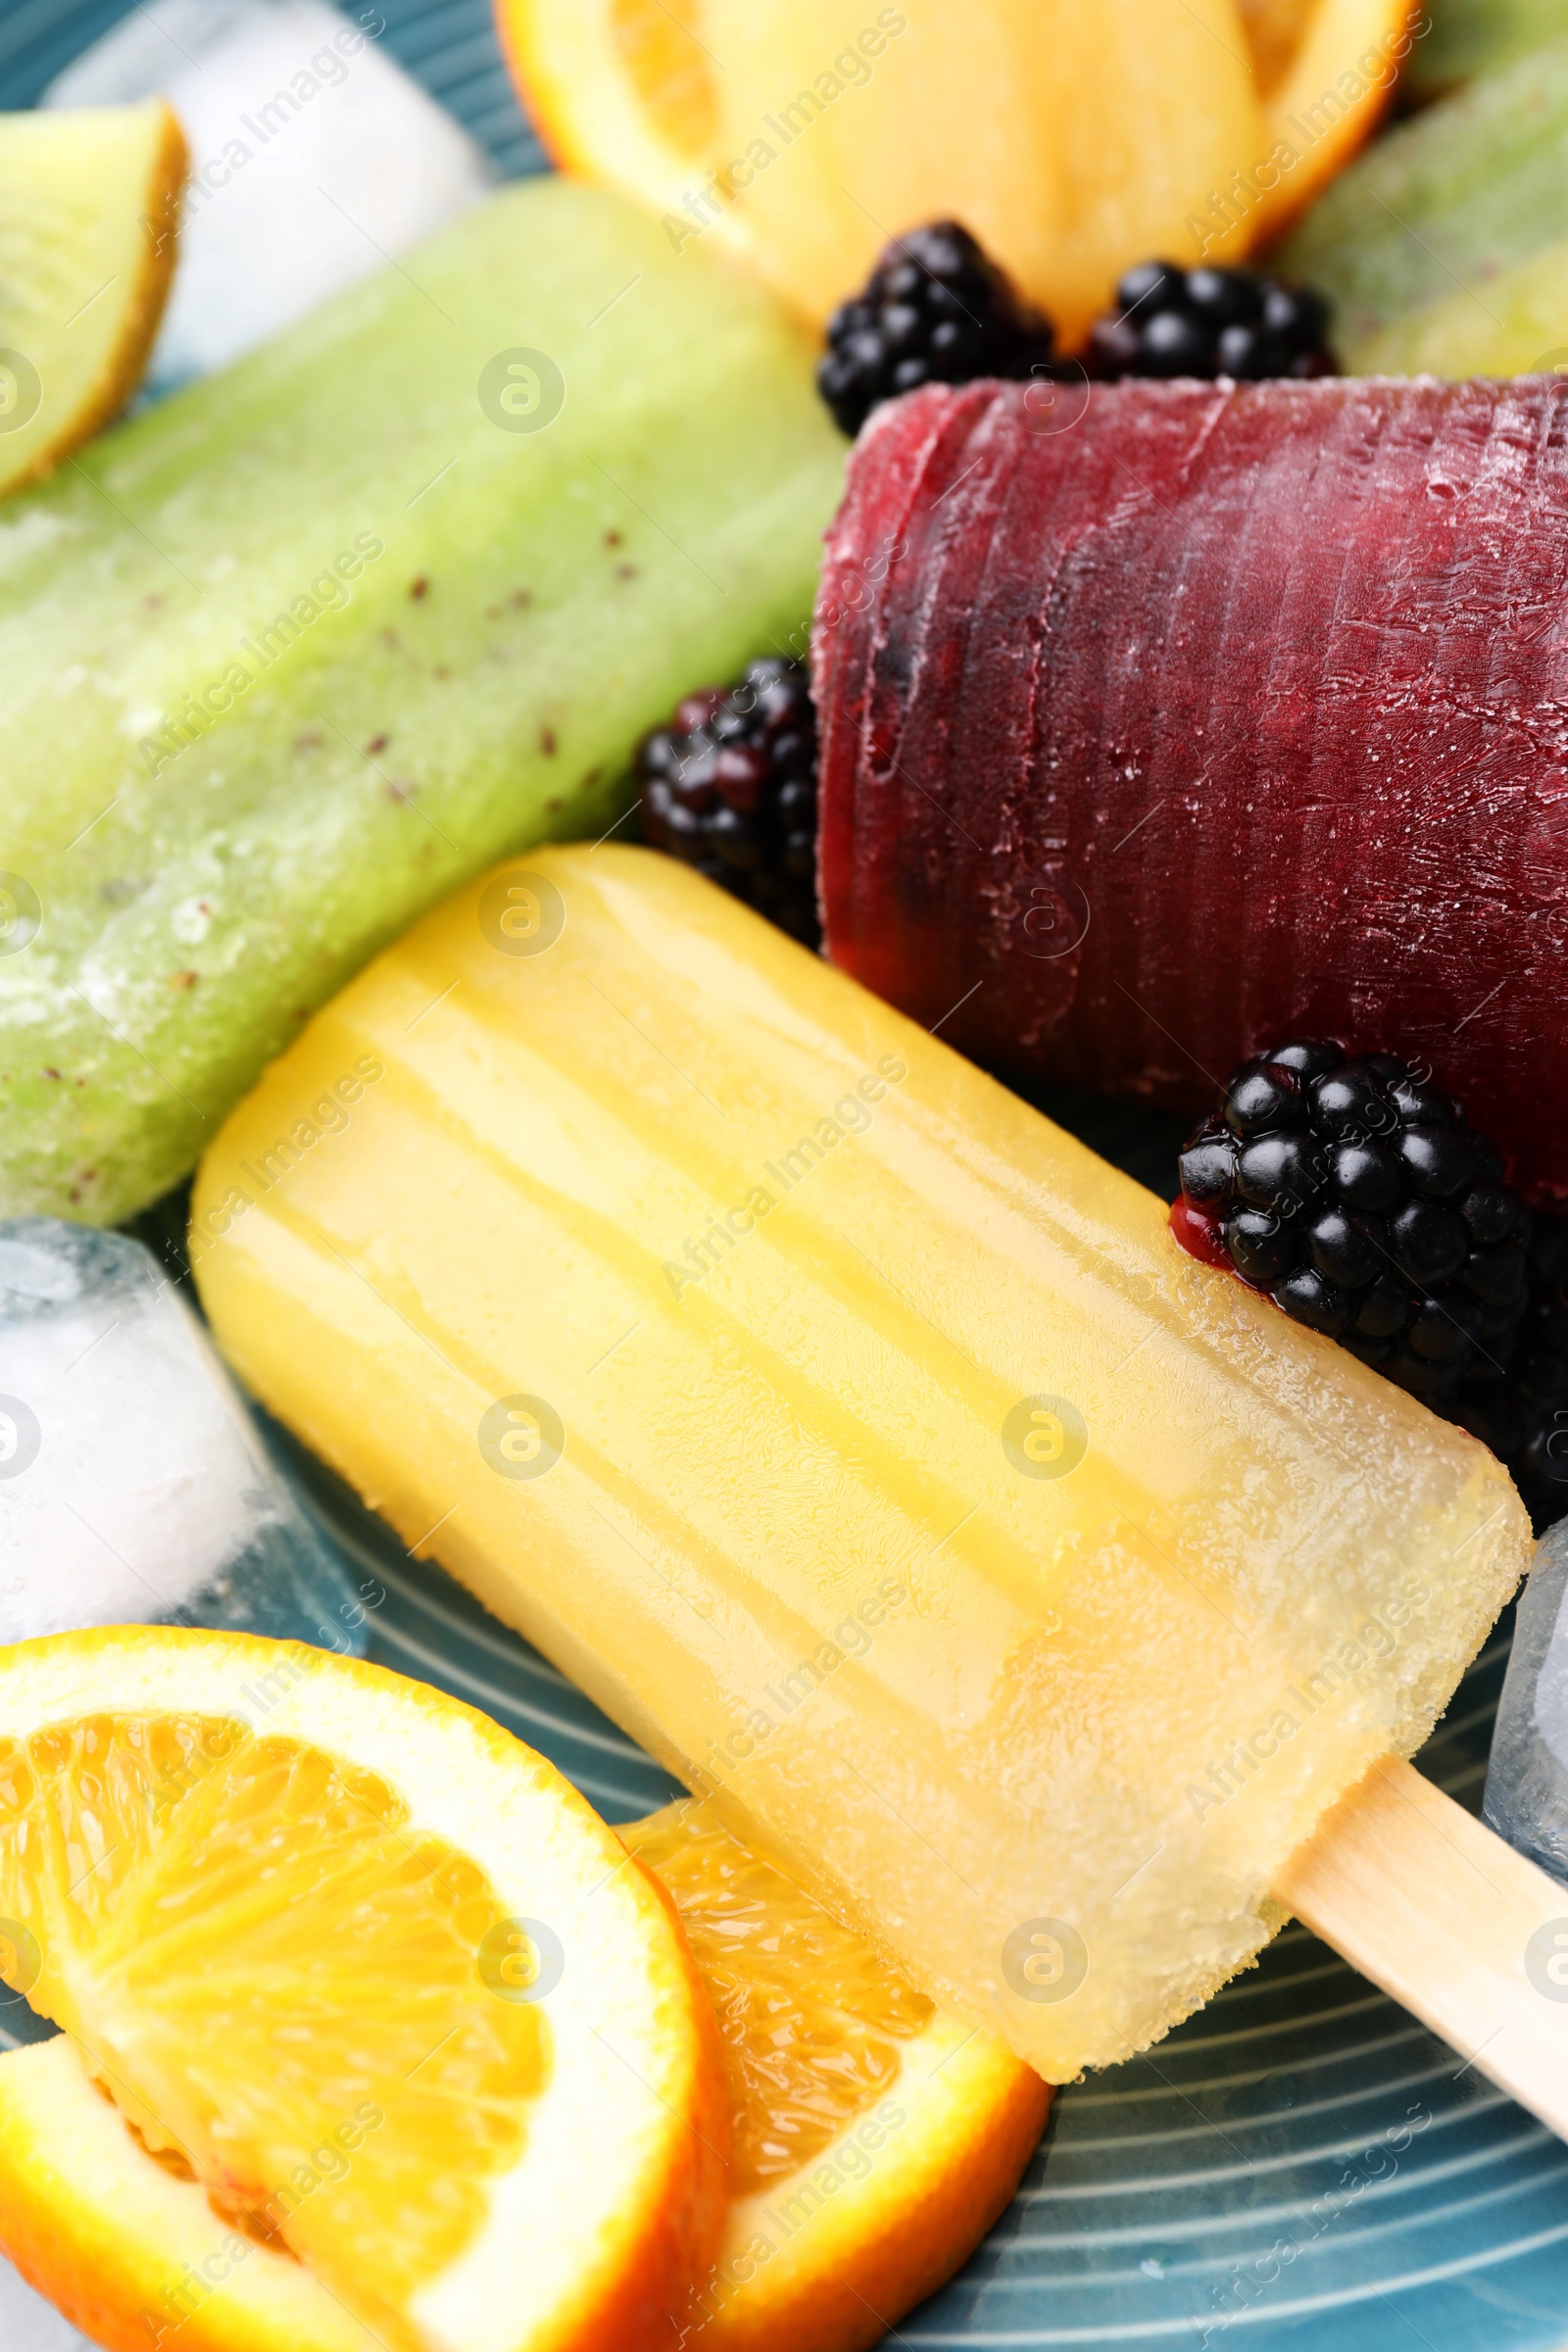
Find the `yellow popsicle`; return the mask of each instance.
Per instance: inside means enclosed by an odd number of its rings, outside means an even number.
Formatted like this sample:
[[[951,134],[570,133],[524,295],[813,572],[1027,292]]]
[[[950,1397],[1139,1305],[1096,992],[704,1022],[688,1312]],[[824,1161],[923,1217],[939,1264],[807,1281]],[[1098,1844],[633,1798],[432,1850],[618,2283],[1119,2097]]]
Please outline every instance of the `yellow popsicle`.
[[[610,1714],[947,2005],[968,2013],[1058,2082],[1148,2044],[1251,1959],[1281,1920],[1269,1884],[1325,1810],[1379,1755],[1417,1747],[1527,1562],[1530,1527],[1507,1478],[1481,1446],[1171,1242],[1162,1204],[933,1039],[685,868],[640,850],[542,851],[457,894],[322,1010],[225,1125],[202,1167],[191,1221],[197,1279],[221,1346],[251,1388],[394,1523],[577,1680]]]

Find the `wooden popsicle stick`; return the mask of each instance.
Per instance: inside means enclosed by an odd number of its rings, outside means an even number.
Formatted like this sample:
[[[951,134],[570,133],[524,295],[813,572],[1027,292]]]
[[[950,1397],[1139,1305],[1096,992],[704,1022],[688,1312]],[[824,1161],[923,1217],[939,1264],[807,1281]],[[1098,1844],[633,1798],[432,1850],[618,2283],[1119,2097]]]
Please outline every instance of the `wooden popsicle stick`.
[[[1568,1891],[1399,1759],[1381,1762],[1335,1806],[1274,1883],[1275,1897],[1326,1942],[1561,2136],[1568,2138]]]

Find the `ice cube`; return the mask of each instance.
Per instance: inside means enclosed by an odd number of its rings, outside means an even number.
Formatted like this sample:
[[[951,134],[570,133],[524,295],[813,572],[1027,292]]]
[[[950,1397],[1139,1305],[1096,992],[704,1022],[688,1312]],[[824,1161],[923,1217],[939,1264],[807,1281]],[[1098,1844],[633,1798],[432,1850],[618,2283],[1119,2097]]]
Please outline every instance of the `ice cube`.
[[[1568,1519],[1558,1522],[1543,1540],[1519,1601],[1513,1645],[1499,1708],[1484,1796],[1484,1817],[1493,1828],[1557,1879],[1568,1882]]]
[[[43,1218],[0,1222],[0,1642],[90,1625],[159,1620],[235,1628],[355,1650],[363,1646],[365,1601],[274,1467],[242,1401],[181,1292],[143,1246],[130,1238]]]
[[[161,0],[156,12],[137,9],[82,55],[44,93],[47,106],[122,104],[162,90],[181,120],[191,151],[177,275],[148,371],[148,388],[159,391],[228,363],[416,244],[484,197],[496,174],[466,131],[386,54],[380,11],[367,5],[351,18],[318,0]]]

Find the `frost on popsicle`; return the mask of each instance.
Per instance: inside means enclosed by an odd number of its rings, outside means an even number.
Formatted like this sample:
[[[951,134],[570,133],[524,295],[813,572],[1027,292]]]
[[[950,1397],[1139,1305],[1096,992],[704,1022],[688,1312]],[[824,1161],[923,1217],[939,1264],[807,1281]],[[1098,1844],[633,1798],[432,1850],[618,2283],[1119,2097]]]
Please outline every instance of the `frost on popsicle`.
[[[887,1947],[923,1990],[992,2027],[1055,2082],[1147,2044],[1250,1959],[1280,1921],[1270,1883],[1326,1807],[1381,1755],[1418,1746],[1525,1565],[1529,1522],[1484,1447],[1175,1245],[1159,1202],[900,1015],[673,860],[612,846],[541,853],[461,892],[351,985],[266,1076],[205,1159],[192,1213],[197,1276],[221,1346],[269,1406],[667,1764]],[[289,1151],[286,1140],[334,1073],[368,1054],[385,1069],[345,1129]]]
[[[343,978],[463,877],[542,833],[600,834],[615,819],[634,744],[694,674],[725,674],[802,626],[842,468],[842,448],[811,388],[809,340],[768,296],[706,255],[673,256],[657,225],[613,198],[558,180],[512,188],[268,347],[96,444],[67,475],[0,510],[0,692],[7,717],[0,908],[0,1204],[110,1223],[153,1200],[187,1170],[244,1088]]]
[[[1095,385],[1068,430],[1035,386],[932,387],[878,412],[858,443],[823,571],[815,640],[822,899],[829,952],[846,970],[990,1065],[1198,1110],[1243,1057],[1294,1034],[1422,1056],[1535,1197],[1568,1194],[1568,1093],[1550,1081],[1568,914],[1561,829],[1568,745],[1560,714],[1568,688],[1568,447],[1562,385],[1348,381]]]

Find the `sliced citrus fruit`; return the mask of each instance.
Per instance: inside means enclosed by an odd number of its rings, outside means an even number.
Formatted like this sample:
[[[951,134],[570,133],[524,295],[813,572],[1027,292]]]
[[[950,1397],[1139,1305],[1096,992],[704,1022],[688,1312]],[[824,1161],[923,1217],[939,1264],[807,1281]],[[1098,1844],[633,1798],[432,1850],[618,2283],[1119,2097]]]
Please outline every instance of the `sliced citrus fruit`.
[[[1240,0],[1240,9],[1255,84],[1260,96],[1266,100],[1285,78],[1312,17],[1315,0]]]
[[[0,494],[47,473],[115,416],[140,378],[173,276],[180,194],[188,159],[183,133],[168,104],[155,99],[137,106],[0,114]]]
[[[672,1894],[726,2042],[734,2137],[733,2200],[718,2256],[693,2292],[685,2314],[686,2341],[714,2352],[861,2352],[956,2270],[1006,2206],[1044,2127],[1052,2089],[996,2038],[937,2010],[870,1946],[732,1836],[705,1804],[676,1804],[620,1834]]]
[[[1189,220],[1258,149],[1261,120],[1235,0],[911,0],[848,9],[841,0],[500,0],[496,4],[504,45],[534,121],[564,168],[613,184],[661,213],[677,251],[699,240],[730,249],[818,319],[860,284],[888,240],[939,216],[958,217],[1050,312],[1069,342],[1086,332],[1123,268],[1155,252],[1199,258]],[[1245,246],[1245,222],[1213,240],[1216,253]]]
[[[297,2258],[219,2216],[186,2166],[172,2158],[154,2159],[88,2076],[74,2041],[64,2036],[0,2056],[0,2244],[20,2271],[94,2342],[116,2352],[154,2352],[161,2343],[181,2352],[385,2352],[384,2340],[348,2311]]]
[[[1252,220],[1255,242],[1270,242],[1298,216],[1373,135],[1389,104],[1418,13],[1410,0],[1257,0],[1250,27],[1264,109],[1264,142],[1250,179],[1262,198]]]
[[[673,2313],[674,2340],[720,2352],[860,2352],[957,2268],[1005,2206],[1044,2126],[1052,2090],[996,2040],[945,2017],[772,1867],[741,1846],[703,1806],[683,1803],[620,1833],[676,1902],[724,2040],[734,2139],[731,2201],[722,2238]],[[114,2352],[147,2352],[149,2336],[124,2331],[124,2313],[177,2315],[182,2352],[373,2352],[370,2337],[308,2269],[251,2231],[215,2230],[214,2206],[184,2165],[156,2160],[89,2081],[72,2042],[64,2038],[0,2058],[0,2237],[29,2277],[65,2302],[57,2281],[73,2280],[72,2316]]]
[[[8,2060],[0,2141],[0,2242],[28,2278],[104,2343],[146,2348],[148,2323],[213,2346],[285,2341],[292,2352],[338,2352],[367,2330],[392,2352],[615,2352],[668,2344],[669,2313],[705,2272],[724,2217],[729,2132],[724,2074],[711,2016],[669,1906],[555,1768],[460,1702],[368,1666],[257,1639],[134,1627],[23,1644],[0,1656],[0,1953],[7,1981],[71,2038]],[[117,2176],[109,2140],[133,2190],[95,2195]]]

